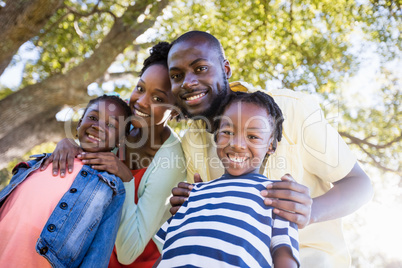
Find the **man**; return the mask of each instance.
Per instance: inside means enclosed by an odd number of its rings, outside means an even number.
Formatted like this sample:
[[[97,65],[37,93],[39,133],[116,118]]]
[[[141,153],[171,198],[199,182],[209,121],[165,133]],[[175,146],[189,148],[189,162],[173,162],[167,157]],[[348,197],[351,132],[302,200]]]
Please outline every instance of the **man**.
[[[283,133],[284,139],[279,143],[275,154],[267,159],[265,166],[260,171],[270,179],[279,180],[260,193],[265,197],[265,204],[275,207],[274,213],[298,224],[300,231],[300,254],[302,267],[349,267],[350,260],[343,237],[340,218],[353,212],[370,200],[372,193],[370,179],[359,166],[355,158],[337,132],[326,121],[317,103],[309,96],[288,90],[269,91],[281,109],[285,117]],[[203,181],[219,178],[223,173],[223,168],[219,163],[213,138],[212,127],[215,113],[224,97],[232,90],[253,91],[252,87],[238,82],[229,85],[228,80],[231,76],[231,68],[219,41],[207,32],[193,31],[184,34],[172,43],[168,58],[169,72],[173,93],[186,116],[194,120],[183,138],[182,144],[188,165],[188,182],[192,182],[200,176]],[[182,203],[192,186],[182,182],[178,187],[173,189],[172,206],[171,212],[175,213]]]

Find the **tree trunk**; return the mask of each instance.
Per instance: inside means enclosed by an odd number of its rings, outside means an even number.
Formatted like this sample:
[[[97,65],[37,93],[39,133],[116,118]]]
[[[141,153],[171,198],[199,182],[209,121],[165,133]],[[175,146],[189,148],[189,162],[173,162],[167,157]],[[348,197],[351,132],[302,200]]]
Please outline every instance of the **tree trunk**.
[[[30,135],[30,131],[25,128],[21,128],[23,125],[38,121],[41,116],[48,115],[53,117],[61,107],[66,104],[71,105],[86,104],[89,99],[87,92],[87,86],[99,77],[101,77],[117,56],[140,35],[153,25],[156,19],[168,2],[168,0],[163,0],[159,2],[149,0],[137,3],[133,6],[128,7],[122,17],[116,18],[115,23],[108,34],[94,51],[91,57],[87,58],[80,64],[64,74],[54,75],[39,83],[28,86],[8,96],[4,99],[0,101],[0,150],[2,153],[0,157],[0,163],[7,161],[5,155],[9,155],[8,151],[22,143],[24,139],[28,139]],[[138,23],[137,18],[144,13],[147,8],[151,4],[153,5],[144,21]],[[33,142],[26,148],[25,152],[39,143]],[[11,139],[8,137],[15,137],[17,132],[19,135],[20,139]],[[37,123],[42,127],[46,127],[47,123]],[[6,143],[8,146],[4,147]]]
[[[50,18],[63,4],[63,0],[10,0],[6,2],[6,6],[1,9],[0,14],[0,76],[11,61],[13,55],[17,52],[19,47],[24,43],[36,35],[45,25]]]
[[[54,116],[59,110],[59,106],[46,111],[38,115],[37,119],[25,123],[18,127],[18,131],[14,131],[12,135],[8,135],[1,139],[0,140],[0,147],[2,151],[1,157],[0,168],[1,169],[7,166],[7,163],[16,158],[21,158],[28,150],[33,148],[36,145],[46,142],[57,142],[66,136],[67,131],[71,130],[71,133],[75,135],[75,129],[78,122],[73,122],[69,130],[65,131],[65,126],[68,127],[68,123],[56,121]]]

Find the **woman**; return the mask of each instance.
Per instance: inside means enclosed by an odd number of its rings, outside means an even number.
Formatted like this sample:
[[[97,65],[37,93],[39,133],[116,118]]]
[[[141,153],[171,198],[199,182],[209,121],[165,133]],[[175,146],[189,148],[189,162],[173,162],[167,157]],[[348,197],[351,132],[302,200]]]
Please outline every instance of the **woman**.
[[[120,177],[125,183],[126,195],[121,222],[117,236],[115,248],[110,261],[109,267],[118,267],[122,264],[131,267],[151,267],[160,254],[158,249],[152,238],[159,228],[170,217],[169,210],[170,206],[168,200],[172,188],[186,177],[185,162],[179,139],[167,124],[168,120],[178,115],[177,107],[173,106],[175,99],[172,94],[167,65],[167,56],[170,45],[165,42],[161,42],[152,48],[150,56],[145,60],[139,81],[131,96],[129,105],[133,112],[132,123],[134,127],[128,136],[124,147],[119,149],[119,155],[122,161],[112,153],[82,153],[67,139],[61,141],[53,154],[55,160],[68,158],[79,153],[78,157],[86,164],[91,165],[94,169],[105,170]],[[45,168],[51,161],[47,161],[44,166]],[[53,167],[58,169],[58,163]]]

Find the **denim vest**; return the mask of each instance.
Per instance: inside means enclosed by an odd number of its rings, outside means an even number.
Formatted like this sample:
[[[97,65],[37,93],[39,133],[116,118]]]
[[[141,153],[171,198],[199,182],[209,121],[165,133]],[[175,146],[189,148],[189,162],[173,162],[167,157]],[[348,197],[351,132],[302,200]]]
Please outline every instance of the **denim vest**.
[[[104,171],[97,171],[84,164],[71,186],[58,203],[44,227],[36,245],[36,251],[48,260],[53,267],[107,267],[114,244],[119,225],[125,194],[125,190],[122,182],[119,178]],[[37,158],[31,161],[20,163],[13,170],[13,176],[9,184],[0,193],[0,207],[10,193],[34,171],[38,169],[44,161],[51,154],[33,155]]]

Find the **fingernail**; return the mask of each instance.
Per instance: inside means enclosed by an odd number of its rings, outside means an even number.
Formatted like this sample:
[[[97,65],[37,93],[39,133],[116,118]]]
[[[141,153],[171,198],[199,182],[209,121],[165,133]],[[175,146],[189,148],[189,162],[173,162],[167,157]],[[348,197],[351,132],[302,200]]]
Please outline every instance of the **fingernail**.
[[[64,177],[65,173],[61,173],[61,175],[60,173],[61,177]]]
[[[57,174],[57,172],[53,172],[53,175],[56,176]]]
[[[268,191],[266,190],[262,190],[260,193],[261,195],[266,196],[268,195]]]
[[[83,163],[87,163],[88,161],[89,160],[84,160],[86,159],[82,160]]]
[[[272,200],[270,199],[265,199],[264,202],[265,200],[265,204],[270,205],[272,204]]]
[[[72,169],[68,169],[68,172],[71,173],[72,173]]]
[[[273,187],[272,183],[271,183],[267,185],[266,188],[272,188]]]
[[[81,154],[79,154],[78,153],[77,158],[81,158]]]

